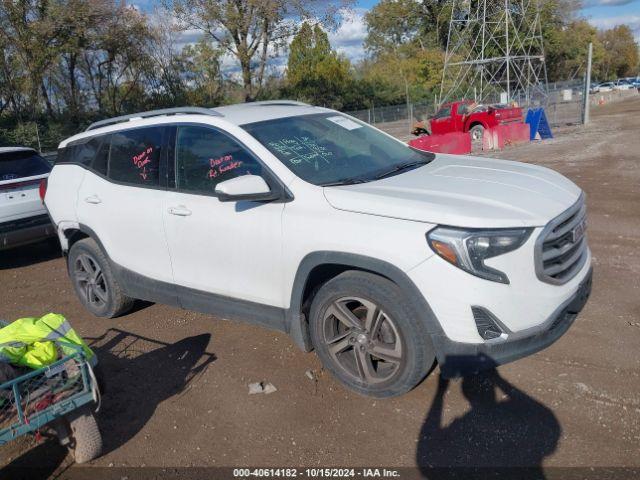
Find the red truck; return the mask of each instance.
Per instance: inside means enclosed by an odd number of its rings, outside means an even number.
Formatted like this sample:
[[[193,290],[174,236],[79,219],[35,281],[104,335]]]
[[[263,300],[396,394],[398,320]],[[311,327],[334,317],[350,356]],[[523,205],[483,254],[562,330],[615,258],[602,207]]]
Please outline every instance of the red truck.
[[[417,135],[421,133],[429,133],[436,135],[454,132],[470,132],[473,144],[481,143],[483,134],[485,129],[494,127],[500,124],[517,123],[523,122],[523,116],[522,109],[518,107],[509,107],[505,105],[490,105],[478,104],[469,100],[465,100],[443,104],[430,121],[430,133],[420,124],[415,126],[413,133]]]

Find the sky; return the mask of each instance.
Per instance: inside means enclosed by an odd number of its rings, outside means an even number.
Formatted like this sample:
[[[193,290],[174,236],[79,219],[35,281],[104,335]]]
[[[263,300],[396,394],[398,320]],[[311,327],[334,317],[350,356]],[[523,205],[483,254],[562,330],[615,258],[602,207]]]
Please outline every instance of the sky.
[[[583,7],[580,14],[596,27],[606,29],[622,24],[626,24],[630,26],[634,34],[636,41],[640,43],[640,0],[582,0]],[[362,43],[366,34],[366,30],[363,17],[367,10],[373,7],[379,1],[375,0],[358,0],[354,12],[354,16],[352,25],[345,25],[331,38],[333,46],[351,58],[361,58],[364,54]]]
[[[622,24],[626,24],[630,26],[634,34],[636,41],[640,43],[640,0],[582,0],[583,7],[580,13],[594,26],[604,29],[613,27]],[[351,13],[342,24],[337,31],[328,33],[332,45],[337,51],[343,54],[353,61],[361,60],[365,55],[363,44],[366,33],[364,18],[365,13],[376,4],[379,0],[357,0]],[[128,0],[135,6],[145,11],[149,11],[159,4],[159,0]],[[198,32],[192,31],[183,33],[180,43],[184,44],[196,41],[200,35]],[[278,58],[276,68],[282,67],[286,61],[284,58]],[[222,63],[232,62],[231,58]],[[222,65],[228,68],[232,65]]]

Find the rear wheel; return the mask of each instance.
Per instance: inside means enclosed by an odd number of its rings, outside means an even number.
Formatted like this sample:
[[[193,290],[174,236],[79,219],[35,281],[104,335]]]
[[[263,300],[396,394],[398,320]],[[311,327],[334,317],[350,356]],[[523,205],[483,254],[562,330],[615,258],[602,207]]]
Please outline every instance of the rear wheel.
[[[424,327],[407,305],[399,288],[387,279],[365,272],[351,271],[339,275],[322,286],[313,300],[310,317],[310,327],[313,344],[322,363],[343,384],[361,394],[376,397],[390,397],[400,395],[412,389],[426,376],[435,359],[432,346]]]
[[[87,238],[74,243],[69,252],[68,263],[69,274],[78,297],[88,311],[97,316],[111,318],[124,314],[131,309],[135,300],[125,295],[113,275],[109,263],[99,247],[93,239]]]
[[[103,443],[101,435],[92,408],[87,405],[72,413],[68,418],[70,427],[71,441],[70,447],[74,455],[76,463],[84,463],[92,460],[101,455]]]
[[[482,150],[483,143],[484,127],[478,124],[473,126],[470,130],[471,141],[472,143],[472,148],[474,151],[478,151]]]

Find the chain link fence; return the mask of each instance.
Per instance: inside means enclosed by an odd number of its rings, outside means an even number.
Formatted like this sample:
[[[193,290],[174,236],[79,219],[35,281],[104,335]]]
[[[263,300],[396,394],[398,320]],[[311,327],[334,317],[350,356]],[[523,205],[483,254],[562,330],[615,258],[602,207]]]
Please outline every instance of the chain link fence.
[[[528,102],[527,99],[516,96],[513,100],[522,108],[525,116],[528,109],[533,108],[544,107],[547,118],[552,128],[564,125],[578,124],[583,121],[584,109],[584,80],[576,81],[556,82],[548,84],[549,90],[545,105],[540,102]],[[407,139],[411,137],[410,131],[415,122],[426,120],[435,113],[436,101],[429,103],[408,103],[397,105],[378,107],[357,111],[345,112],[350,115],[375,126],[401,139]],[[500,98],[496,98],[484,103],[500,103]]]

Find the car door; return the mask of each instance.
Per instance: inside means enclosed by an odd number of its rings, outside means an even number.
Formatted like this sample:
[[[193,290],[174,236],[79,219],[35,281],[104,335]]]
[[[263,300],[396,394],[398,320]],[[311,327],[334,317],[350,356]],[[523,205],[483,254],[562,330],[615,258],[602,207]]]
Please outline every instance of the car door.
[[[129,130],[118,131],[104,137],[94,158],[84,177],[77,199],[78,221],[93,230],[111,259],[115,264],[149,280],[148,289],[153,290],[152,282],[173,282],[173,275],[163,227],[162,210],[166,188],[160,180],[164,127],[143,127]],[[82,157],[81,152],[76,152],[74,158]],[[156,298],[145,298],[152,301]]]
[[[207,302],[226,302],[232,299],[279,307],[283,305],[281,265],[282,248],[281,221],[284,204],[280,202],[220,201],[214,191],[217,183],[246,174],[261,175],[269,183],[274,179],[260,161],[238,141],[222,131],[203,125],[177,125],[174,130],[175,144],[175,190],[167,192],[163,214],[174,276],[183,307],[219,313],[213,304],[207,309]]]
[[[440,109],[432,119],[430,123],[431,129],[432,134],[442,134],[451,132],[454,128],[452,117],[452,109],[451,105],[445,105]]]

